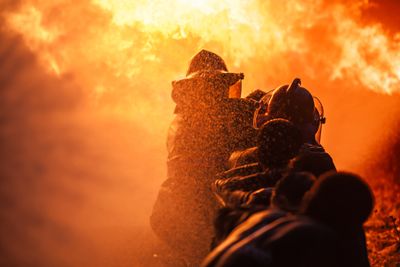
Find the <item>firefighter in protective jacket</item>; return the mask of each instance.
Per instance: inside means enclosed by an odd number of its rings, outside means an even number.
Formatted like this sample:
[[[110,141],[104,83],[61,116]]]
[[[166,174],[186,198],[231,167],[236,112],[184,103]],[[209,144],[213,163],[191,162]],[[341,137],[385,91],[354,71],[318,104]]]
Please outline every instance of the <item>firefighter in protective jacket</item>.
[[[215,178],[216,174],[224,170],[225,164],[232,152],[250,147],[255,144],[256,131],[252,125],[253,115],[257,105],[254,100],[240,98],[241,90],[241,81],[245,76],[241,73],[230,73],[221,57],[209,51],[203,50],[194,56],[190,63],[186,78],[172,82],[172,98],[176,104],[175,117],[170,127],[167,142],[168,155],[167,168],[167,179],[162,185],[151,216],[151,225],[156,234],[170,246],[173,251],[177,252],[189,262],[196,264],[207,254],[213,233],[212,223],[217,205],[211,191],[210,186]]]

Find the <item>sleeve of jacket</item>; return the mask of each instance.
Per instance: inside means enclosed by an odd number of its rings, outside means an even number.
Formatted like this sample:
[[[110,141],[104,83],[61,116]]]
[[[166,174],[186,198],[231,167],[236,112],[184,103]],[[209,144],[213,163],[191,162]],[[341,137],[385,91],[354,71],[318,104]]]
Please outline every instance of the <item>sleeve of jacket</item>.
[[[267,179],[263,176],[263,172],[250,175],[246,176],[236,176],[228,178],[220,178],[215,181],[212,186],[213,191],[219,200],[222,205],[227,206],[239,206],[246,203],[249,199],[250,195],[255,191],[262,188],[268,187]]]

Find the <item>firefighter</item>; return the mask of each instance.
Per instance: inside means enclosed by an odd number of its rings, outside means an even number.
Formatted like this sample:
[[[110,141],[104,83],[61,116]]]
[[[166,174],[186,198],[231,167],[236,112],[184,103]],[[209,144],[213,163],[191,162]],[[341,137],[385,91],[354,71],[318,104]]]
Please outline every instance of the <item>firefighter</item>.
[[[357,175],[344,172],[328,172],[318,179],[304,197],[299,215],[284,217],[266,225],[261,228],[242,238],[220,256],[217,263],[209,266],[227,267],[252,266],[331,266],[366,267],[370,266],[366,246],[365,234],[362,227],[373,209],[374,199],[370,187]],[[248,221],[252,220],[251,216]]]
[[[219,245],[217,249],[207,257],[205,266],[212,266],[212,262],[216,262],[217,258],[222,254],[222,251],[227,251],[227,247],[232,247],[236,242],[254,232],[263,226],[270,223],[274,220],[284,216],[290,213],[294,214],[298,212],[300,208],[304,194],[311,188],[316,179],[312,174],[304,172],[291,172],[280,180],[274,188],[264,188],[256,191],[251,195],[247,202],[237,208],[233,208],[227,207],[223,208],[217,217],[215,223],[215,245]],[[233,238],[225,238],[232,233]],[[246,221],[251,215],[253,220]],[[260,214],[254,217],[253,214]]]
[[[198,264],[208,251],[213,233],[212,224],[216,208],[216,204],[211,192],[210,185],[214,180],[216,174],[224,169],[224,165],[232,152],[254,145],[256,132],[252,124],[253,115],[256,108],[256,101],[249,99],[241,99],[241,81],[245,76],[241,73],[229,73],[223,58],[207,50],[203,50],[194,56],[190,63],[187,73],[186,78],[172,82],[172,99],[176,104],[175,117],[170,127],[167,140],[168,157],[167,164],[167,179],[162,185],[150,219],[152,228],[159,238],[167,243],[173,252],[185,259],[190,264]]]
[[[327,171],[336,170],[335,166],[331,157],[324,149],[319,142],[322,126],[325,122],[322,105],[317,98],[312,96],[310,92],[305,88],[300,86],[301,82],[299,78],[295,78],[290,85],[284,85],[277,88],[272,93],[266,94],[260,102],[260,106],[256,111],[254,117],[254,124],[257,129],[266,122],[272,119],[283,118],[288,120],[295,124],[297,128],[301,131],[303,141],[303,145],[299,153],[299,157],[291,163],[299,171],[308,171],[317,176]],[[253,162],[257,162],[257,147],[252,147],[244,150],[234,152],[230,157],[228,167],[233,168]]]
[[[257,139],[257,159],[258,163],[236,168],[219,174],[213,185],[213,189],[216,196],[220,203],[224,206],[240,206],[245,203],[250,195],[255,191],[263,188],[274,187],[276,183],[290,171],[288,164],[291,159],[297,155],[302,145],[302,137],[300,132],[294,124],[287,120],[283,119],[273,119],[264,124],[259,131]],[[247,175],[247,172],[254,172]]]

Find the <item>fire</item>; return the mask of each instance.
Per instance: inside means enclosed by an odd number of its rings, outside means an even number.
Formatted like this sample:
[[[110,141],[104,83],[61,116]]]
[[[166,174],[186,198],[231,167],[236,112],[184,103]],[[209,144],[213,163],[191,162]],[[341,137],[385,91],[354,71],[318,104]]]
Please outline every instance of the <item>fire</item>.
[[[26,1],[18,8],[5,15],[8,26],[21,34],[30,48],[38,57],[46,68],[57,75],[72,74],[77,83],[93,98],[94,105],[122,115],[143,124],[143,118],[151,117],[152,121],[160,121],[160,129],[148,129],[158,131],[167,127],[168,122],[165,118],[172,113],[173,104],[170,98],[170,81],[184,75],[189,59],[203,47],[219,54],[227,61],[229,69],[246,73],[244,94],[256,88],[270,89],[295,76],[310,80],[315,80],[317,85],[335,81],[345,81],[356,87],[363,87],[377,92],[389,94],[400,91],[400,73],[399,36],[389,36],[379,24],[362,24],[359,19],[361,10],[368,5],[368,1],[358,1],[351,5],[315,0],[302,1],[292,0],[284,2],[251,0],[247,1],[186,1],[182,0],[166,1],[120,1],[104,0],[82,1],[78,4],[72,4],[68,1]]]
[[[159,33],[169,38],[177,40],[192,38],[195,36],[201,39],[201,43],[216,42],[224,47],[229,54],[236,54],[235,65],[239,65],[241,59],[245,59],[254,54],[250,48],[251,42],[242,42],[238,39],[250,39],[254,42],[269,40],[268,43],[272,44],[272,39],[274,32],[279,39],[279,29],[275,28],[270,15],[264,16],[258,10],[259,3],[256,1],[187,1],[179,0],[166,2],[162,1],[115,1],[99,0],[94,2],[112,13],[112,21],[117,25],[122,26],[137,25],[140,30],[149,34],[155,34]],[[261,26],[267,21],[271,21],[267,38],[262,38]]]
[[[371,25],[361,28],[353,21],[349,20],[346,22],[338,23],[340,33],[336,38],[337,43],[342,45],[341,50],[341,57],[335,65],[337,66],[332,76],[333,79],[344,77],[346,72],[359,81],[368,88],[378,92],[391,93],[398,91],[400,83],[400,58],[397,52],[400,48],[399,35],[396,36],[397,40],[392,41],[385,35],[381,25]]]
[[[152,68],[156,69],[156,64],[167,64],[168,57],[162,54],[172,54],[174,60],[181,61],[172,63],[174,70],[164,77],[167,81],[184,72],[188,60],[196,51],[205,46],[222,54],[236,68],[245,69],[251,60],[261,56],[266,66],[276,64],[276,58],[284,58],[289,53],[295,53],[301,63],[306,61],[312,52],[307,44],[318,41],[318,36],[310,37],[306,33],[322,23],[329,23],[322,37],[329,39],[328,44],[334,53],[316,55],[329,69],[331,80],[351,77],[355,82],[375,91],[386,93],[392,93],[398,90],[400,83],[400,57],[397,53],[399,46],[398,40],[392,40],[379,25],[370,25],[362,26],[358,21],[357,12],[351,11],[369,4],[362,0],[348,8],[341,4],[332,4],[328,9],[322,0],[299,1],[291,0],[284,4],[273,1],[210,1],[127,1],[95,0],[81,4],[82,8],[73,9],[67,0],[55,3],[43,1],[29,1],[21,8],[8,16],[8,23],[24,36],[28,45],[57,73],[76,71],[79,64],[78,79],[96,94],[120,90],[114,85],[116,79],[126,78],[128,82],[139,79],[147,79],[144,75],[150,76],[144,64],[152,64]],[[99,74],[98,65],[102,65],[100,72],[111,74],[109,78],[94,81],[91,77],[94,71]],[[318,69],[314,66],[307,66],[307,73],[314,77],[318,77]],[[271,72],[288,68],[283,60]],[[82,25],[77,25],[82,16],[91,15],[91,20],[86,19]],[[266,86],[256,82],[251,82],[251,86]],[[61,12],[59,18],[55,12]],[[85,38],[78,31],[85,33]]]

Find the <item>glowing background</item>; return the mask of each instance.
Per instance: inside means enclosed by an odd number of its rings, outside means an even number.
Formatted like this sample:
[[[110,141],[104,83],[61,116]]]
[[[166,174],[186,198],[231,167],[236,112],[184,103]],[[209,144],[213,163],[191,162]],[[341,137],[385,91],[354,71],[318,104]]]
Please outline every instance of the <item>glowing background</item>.
[[[365,173],[365,164],[389,135],[390,128],[398,113],[400,85],[400,30],[394,14],[400,10],[395,1],[341,1],[300,0],[278,1],[182,1],[87,1],[42,1],[38,0],[16,1],[0,0],[0,93],[1,195],[2,200],[0,248],[4,264],[13,263],[17,266],[133,266],[137,266],[154,251],[149,247],[147,219],[160,184],[165,178],[165,138],[174,105],[170,97],[171,81],[184,75],[189,59],[203,47],[224,57],[230,70],[245,72],[244,95],[257,88],[270,90],[298,76],[302,78],[303,84],[322,100],[328,120],[323,130],[323,144],[332,155],[339,168]]]

